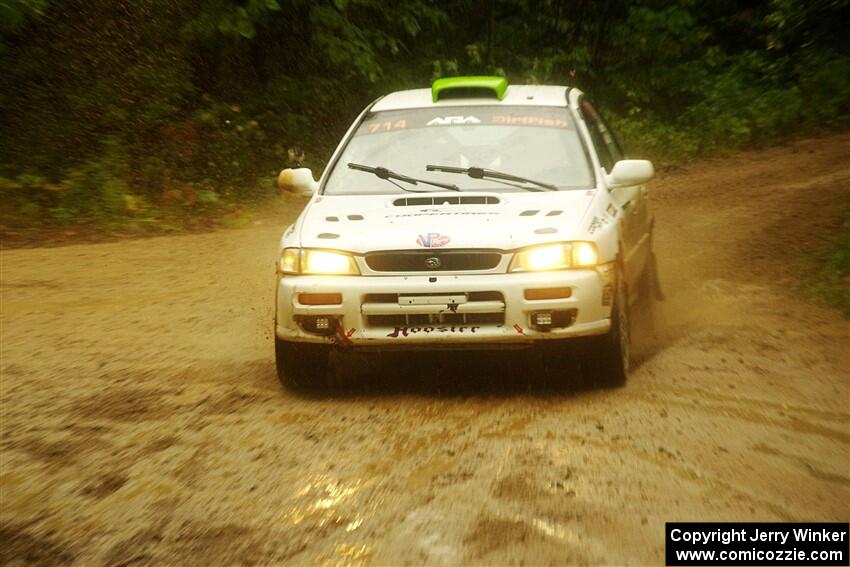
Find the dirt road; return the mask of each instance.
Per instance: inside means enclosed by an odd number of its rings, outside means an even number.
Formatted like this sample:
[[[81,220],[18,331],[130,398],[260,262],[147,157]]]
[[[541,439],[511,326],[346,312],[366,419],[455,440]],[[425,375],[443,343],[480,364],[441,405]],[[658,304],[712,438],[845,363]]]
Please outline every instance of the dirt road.
[[[115,564],[159,563],[432,564],[480,563],[571,564],[663,564],[664,521],[850,520],[850,417],[847,320],[804,300],[794,276],[799,258],[835,221],[850,192],[850,135],[844,134],[708,162],[660,176],[653,189],[659,257],[667,295],[655,336],[639,336],[638,365],[625,389],[610,391],[581,387],[576,368],[552,368],[526,355],[393,357],[382,362],[351,360],[335,370],[370,386],[324,397],[300,397],[280,389],[273,367],[272,318],[273,263],[278,235],[294,211],[245,230],[57,248],[2,251],[2,391],[2,461],[0,468],[0,562]]]

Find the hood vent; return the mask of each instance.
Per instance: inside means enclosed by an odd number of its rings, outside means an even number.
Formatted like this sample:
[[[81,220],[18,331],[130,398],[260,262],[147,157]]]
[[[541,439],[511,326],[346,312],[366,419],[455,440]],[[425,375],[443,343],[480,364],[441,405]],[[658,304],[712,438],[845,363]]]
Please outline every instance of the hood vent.
[[[400,198],[393,201],[394,206],[422,206],[445,205],[459,205],[482,204],[500,204],[500,199],[493,196],[434,196],[430,197],[410,197]]]

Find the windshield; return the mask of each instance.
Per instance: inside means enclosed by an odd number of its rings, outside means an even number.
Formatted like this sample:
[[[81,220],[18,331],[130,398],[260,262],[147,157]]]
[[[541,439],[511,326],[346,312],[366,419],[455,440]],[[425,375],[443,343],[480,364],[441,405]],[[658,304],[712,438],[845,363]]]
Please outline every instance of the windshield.
[[[523,191],[523,183],[505,183],[492,179],[475,179],[455,173],[426,171],[426,164],[465,168],[473,167],[489,169],[554,185],[558,190],[585,189],[592,185],[591,169],[570,113],[566,108],[546,107],[516,107],[470,106],[398,110],[372,113],[360,125],[336,162],[324,187],[324,194],[335,195],[399,193],[416,187],[399,181],[401,187],[367,172],[351,169],[346,165],[352,163],[384,168],[403,175],[449,184],[456,184],[463,191],[483,190],[505,192]]]

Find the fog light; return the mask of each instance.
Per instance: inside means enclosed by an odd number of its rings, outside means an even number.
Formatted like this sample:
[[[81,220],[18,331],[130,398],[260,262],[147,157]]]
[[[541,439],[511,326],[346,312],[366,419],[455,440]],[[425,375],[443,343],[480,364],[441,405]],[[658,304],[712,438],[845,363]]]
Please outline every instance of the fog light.
[[[547,311],[542,312],[537,312],[532,315],[532,324],[536,327],[548,327],[552,325],[552,313]]]
[[[536,312],[531,314],[531,327],[536,330],[544,332],[569,327],[574,323],[577,315],[577,309],[569,309],[567,310],[543,311]]]
[[[299,316],[295,318],[299,324],[305,331],[322,335],[329,336],[335,333],[340,322],[338,318],[331,316]]]

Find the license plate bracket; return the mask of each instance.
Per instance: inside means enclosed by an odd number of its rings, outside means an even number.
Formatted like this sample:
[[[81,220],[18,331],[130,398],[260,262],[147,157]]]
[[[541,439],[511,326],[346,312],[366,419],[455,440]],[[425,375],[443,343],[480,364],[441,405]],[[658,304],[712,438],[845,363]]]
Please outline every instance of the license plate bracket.
[[[399,295],[398,300],[398,305],[448,305],[446,306],[465,304],[468,300],[468,294],[425,295],[412,295]]]

